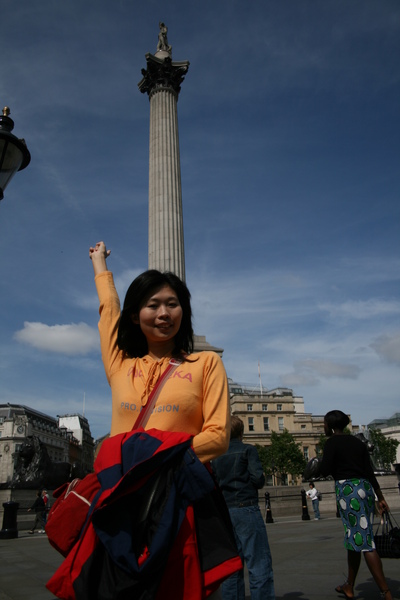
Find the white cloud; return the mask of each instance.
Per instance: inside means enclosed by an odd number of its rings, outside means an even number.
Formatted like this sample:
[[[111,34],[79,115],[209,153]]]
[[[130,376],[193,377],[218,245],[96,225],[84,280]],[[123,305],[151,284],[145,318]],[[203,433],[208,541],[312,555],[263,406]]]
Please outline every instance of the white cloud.
[[[319,380],[314,376],[310,373],[293,372],[281,376],[280,380],[283,386],[283,387],[287,387],[295,390],[301,386],[309,387],[310,386],[315,386],[319,384]]]
[[[327,311],[332,318],[337,318],[368,319],[383,316],[398,314],[400,313],[400,302],[393,300],[391,301],[374,298],[366,300],[357,300],[359,301],[349,300],[337,305],[328,303],[318,306],[322,310]]]
[[[300,370],[304,369],[308,370],[323,378],[332,378],[334,377],[348,379],[357,379],[361,371],[361,369],[357,365],[340,363],[325,359],[306,359],[301,361],[297,361],[294,367]]]
[[[17,331],[14,335],[14,339],[20,342],[31,346],[39,350],[71,355],[75,354],[84,355],[99,347],[99,339],[97,330],[82,322],[77,324],[59,325],[50,326],[39,322],[25,322],[22,330]]]
[[[389,363],[395,364],[400,366],[400,331],[391,336],[389,335],[383,335],[377,338],[371,345],[380,358]]]

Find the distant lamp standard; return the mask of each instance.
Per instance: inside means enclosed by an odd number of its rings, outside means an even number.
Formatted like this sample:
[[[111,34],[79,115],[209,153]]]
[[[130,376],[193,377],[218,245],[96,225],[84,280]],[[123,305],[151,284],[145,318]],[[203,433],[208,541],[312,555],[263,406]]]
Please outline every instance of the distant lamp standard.
[[[4,196],[4,191],[10,181],[16,172],[26,168],[30,162],[31,156],[24,139],[18,139],[15,135],[11,133],[14,127],[14,121],[8,116],[11,110],[5,106],[0,117],[0,201]]]

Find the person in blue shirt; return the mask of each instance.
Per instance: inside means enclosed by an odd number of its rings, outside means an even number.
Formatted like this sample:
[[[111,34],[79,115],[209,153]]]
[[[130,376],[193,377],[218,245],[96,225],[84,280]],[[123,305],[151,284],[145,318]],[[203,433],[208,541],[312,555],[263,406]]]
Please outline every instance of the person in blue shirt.
[[[228,451],[223,455],[212,461],[213,469],[229,510],[239,553],[248,570],[250,591],[252,600],[275,600],[274,580],[271,555],[266,528],[258,504],[258,490],[262,488],[265,482],[265,478],[256,447],[242,442],[244,427],[243,421],[236,416],[231,416],[231,436]],[[244,574],[243,569],[227,579],[222,585],[222,592],[223,600],[245,600]]]

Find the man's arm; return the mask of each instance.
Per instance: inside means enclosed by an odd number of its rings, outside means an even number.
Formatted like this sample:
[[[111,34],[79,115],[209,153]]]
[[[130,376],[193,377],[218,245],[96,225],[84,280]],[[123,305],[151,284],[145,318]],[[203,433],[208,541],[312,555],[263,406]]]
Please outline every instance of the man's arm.
[[[250,475],[250,479],[255,488],[259,489],[263,487],[265,482],[265,478],[261,462],[259,458],[257,450],[254,446],[249,445],[247,449],[248,466],[248,470]]]

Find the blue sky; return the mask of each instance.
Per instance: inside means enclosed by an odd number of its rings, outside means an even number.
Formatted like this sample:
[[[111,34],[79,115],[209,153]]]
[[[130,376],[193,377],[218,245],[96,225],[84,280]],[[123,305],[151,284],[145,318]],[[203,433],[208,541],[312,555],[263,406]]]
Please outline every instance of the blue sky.
[[[110,393],[99,354],[97,302],[87,248],[103,238],[112,252],[108,267],[113,270],[121,298],[132,279],[147,267],[149,101],[137,88],[147,52],[155,53],[159,20],[166,22],[174,59],[191,61],[178,101],[187,282],[192,293],[196,332],[224,350],[224,361],[229,378],[258,386],[258,361],[263,385],[270,389],[285,385],[304,398],[306,411],[319,415],[337,407],[351,413],[354,423],[363,424],[399,411],[400,368],[400,201],[400,5],[398,0],[276,0],[160,1],[48,0],[2,1],[0,82],[2,106],[10,106],[17,137],[24,137],[33,158],[28,168],[14,176],[0,205],[0,403],[22,403],[54,416],[84,410],[95,438],[110,430]]]

